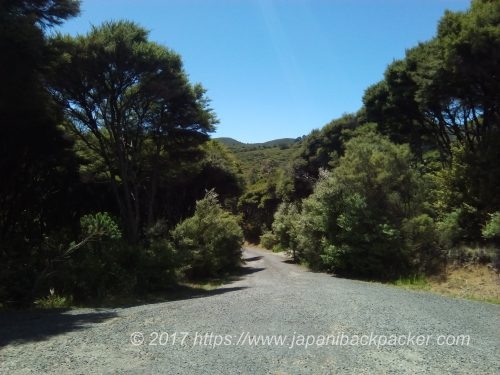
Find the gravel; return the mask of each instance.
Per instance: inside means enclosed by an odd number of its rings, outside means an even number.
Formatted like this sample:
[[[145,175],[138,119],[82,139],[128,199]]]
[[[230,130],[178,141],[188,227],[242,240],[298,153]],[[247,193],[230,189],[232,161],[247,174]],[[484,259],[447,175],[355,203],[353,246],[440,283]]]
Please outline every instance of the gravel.
[[[310,272],[303,268],[289,263],[285,256],[247,247],[244,253],[246,260],[246,274],[239,280],[226,285],[209,294],[177,301],[113,309],[80,309],[61,312],[12,312],[0,314],[0,374],[489,374],[500,374],[500,307],[492,304],[449,298],[422,292],[413,292],[385,285],[336,278],[325,274]],[[282,335],[283,344],[250,344],[250,340],[259,336]]]

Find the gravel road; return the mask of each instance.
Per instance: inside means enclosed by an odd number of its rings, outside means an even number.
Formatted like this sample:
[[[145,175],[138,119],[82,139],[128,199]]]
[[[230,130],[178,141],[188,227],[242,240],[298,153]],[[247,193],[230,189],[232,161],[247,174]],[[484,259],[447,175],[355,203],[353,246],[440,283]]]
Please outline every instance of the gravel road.
[[[426,293],[408,291],[384,285],[335,278],[325,274],[313,273],[288,262],[284,256],[248,247],[243,254],[246,259],[245,276],[208,294],[177,301],[115,309],[81,309],[62,312],[38,312],[4,313],[0,315],[0,374],[298,374],[500,374],[500,307],[491,304],[448,298]],[[263,343],[266,335],[272,341],[270,345]]]

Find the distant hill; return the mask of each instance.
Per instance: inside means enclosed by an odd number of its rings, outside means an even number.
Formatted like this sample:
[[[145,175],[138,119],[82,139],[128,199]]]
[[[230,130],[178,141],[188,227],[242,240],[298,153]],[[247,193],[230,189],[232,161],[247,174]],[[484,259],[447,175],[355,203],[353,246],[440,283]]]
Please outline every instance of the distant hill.
[[[225,145],[230,148],[235,149],[235,148],[244,149],[253,149],[260,148],[279,147],[286,148],[293,145],[300,140],[292,138],[287,138],[277,139],[261,143],[243,143],[236,140],[232,138],[225,137],[222,137],[213,139]]]
[[[263,168],[267,171],[271,170],[285,169],[291,163],[300,144],[301,138],[296,139],[288,138],[277,139],[261,143],[243,143],[231,138],[222,137],[213,139],[223,144],[233,152],[237,159],[241,162],[241,166],[244,174],[249,181],[255,178]]]
[[[244,143],[238,141],[232,138],[225,137],[221,137],[219,138],[215,138],[213,139],[225,145],[226,146],[231,147],[240,146],[244,146]]]

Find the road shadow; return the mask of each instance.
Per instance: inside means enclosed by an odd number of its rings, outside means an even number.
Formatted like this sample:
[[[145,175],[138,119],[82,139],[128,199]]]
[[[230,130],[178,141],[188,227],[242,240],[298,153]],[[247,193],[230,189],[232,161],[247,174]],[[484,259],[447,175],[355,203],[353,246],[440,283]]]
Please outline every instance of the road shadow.
[[[230,287],[232,283],[242,280],[247,276],[265,269],[257,267],[241,266],[232,272],[217,278],[205,278],[188,280],[156,292],[137,295],[131,295],[110,297],[103,301],[92,301],[84,304],[85,307],[98,308],[125,308],[143,305],[163,303],[196,298],[204,298],[230,292],[233,292],[248,288],[247,286]]]
[[[285,259],[287,260],[283,260],[282,263],[291,264],[299,264],[299,262],[295,260],[291,259]]]
[[[93,325],[101,323],[117,316],[115,312],[104,311],[88,312],[88,311],[80,313],[74,309],[70,314],[67,309],[61,309],[59,310],[33,311],[8,311],[0,312],[0,348],[9,344],[19,344],[27,342],[42,341],[54,336],[69,332],[87,329]]]
[[[246,289],[246,286],[234,287],[222,285],[216,289],[208,290],[202,287],[180,285],[162,293],[147,296],[142,299],[134,299],[118,302],[108,301],[104,303],[86,305],[98,309],[94,311],[74,309],[31,310],[12,310],[0,311],[0,348],[10,344],[16,345],[29,342],[43,341],[55,336],[74,331],[84,330],[118,316],[115,311],[98,311],[99,308],[113,308],[120,307],[124,308],[142,305],[173,302],[174,301],[198,298],[205,298]],[[242,271],[242,275],[259,271],[254,269]]]
[[[189,299],[210,297],[231,292],[234,292],[246,289],[248,287],[226,287],[223,285],[214,289],[208,290],[202,287],[190,286],[182,285],[174,292],[169,294],[166,300],[157,302],[169,302]]]
[[[265,270],[265,268],[263,267],[241,267],[241,268],[235,276],[237,278],[236,279],[232,281],[236,281],[240,280],[245,276],[259,272]]]
[[[252,262],[257,261],[263,258],[263,256],[254,256],[256,257],[252,257],[243,259],[243,260],[245,263],[248,262]]]

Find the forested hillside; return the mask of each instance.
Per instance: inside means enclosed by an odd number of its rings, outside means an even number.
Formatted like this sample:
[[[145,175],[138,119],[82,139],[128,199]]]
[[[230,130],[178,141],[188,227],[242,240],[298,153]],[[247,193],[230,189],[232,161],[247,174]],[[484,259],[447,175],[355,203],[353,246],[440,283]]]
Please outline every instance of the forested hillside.
[[[390,63],[382,80],[366,89],[361,108],[299,138],[247,145],[229,138],[210,139],[219,121],[202,85],[191,83],[177,52],[151,41],[147,29],[131,21],[110,21],[92,28],[84,35],[72,36],[53,33],[53,27],[79,14],[79,2],[68,0],[13,1],[0,4],[0,39],[3,51],[0,57],[0,173],[0,306],[59,305],[100,301],[119,295],[142,295],[174,288],[181,281],[226,275],[239,267],[243,239],[275,249],[289,251],[296,260],[314,269],[351,277],[392,281],[402,276],[440,273],[452,260],[474,259],[499,266],[500,226],[500,1],[474,0],[467,12],[447,12],[440,20],[435,37],[408,49],[404,58]]]

